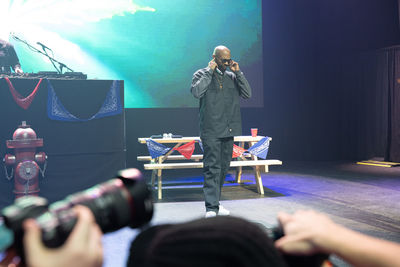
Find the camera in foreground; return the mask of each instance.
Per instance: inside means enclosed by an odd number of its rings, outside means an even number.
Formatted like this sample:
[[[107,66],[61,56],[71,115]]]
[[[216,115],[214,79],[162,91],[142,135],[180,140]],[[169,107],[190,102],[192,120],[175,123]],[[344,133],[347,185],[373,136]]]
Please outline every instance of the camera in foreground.
[[[153,213],[153,206],[151,193],[143,179],[140,171],[136,169],[127,169],[119,172],[117,177],[83,191],[68,196],[64,199],[49,205],[46,199],[34,196],[28,196],[16,199],[15,203],[3,209],[1,213],[0,226],[0,252],[12,247],[16,249],[18,254],[23,257],[23,231],[22,224],[25,219],[34,218],[42,230],[42,238],[43,242],[47,247],[54,248],[61,246],[67,239],[77,221],[77,218],[72,208],[76,205],[83,205],[88,207],[93,213],[96,221],[103,233],[112,232],[127,226],[134,228],[140,227],[146,224],[151,220]]]
[[[282,256],[288,267],[315,267],[326,266],[322,264],[329,260],[330,255],[323,253],[318,253],[310,255],[294,255],[281,253]],[[284,231],[281,225],[271,228],[265,230],[269,238],[274,242],[281,238],[285,235]]]

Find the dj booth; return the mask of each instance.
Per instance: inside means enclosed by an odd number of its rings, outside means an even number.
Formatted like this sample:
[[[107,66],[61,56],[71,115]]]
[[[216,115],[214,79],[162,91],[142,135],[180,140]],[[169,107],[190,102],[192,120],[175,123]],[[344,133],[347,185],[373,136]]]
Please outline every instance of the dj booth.
[[[67,76],[49,77],[30,74],[25,74],[21,76],[0,75],[0,157],[3,158],[5,154],[15,152],[6,147],[6,141],[13,138],[13,133],[24,120],[36,132],[37,138],[43,138],[44,146],[38,150],[45,152],[48,157],[44,178],[39,176],[40,195],[46,198],[51,202],[62,199],[69,194],[77,192],[112,178],[118,170],[125,168],[126,149],[125,138],[125,113],[123,108],[124,90],[123,81],[76,79],[76,76]],[[0,208],[10,204],[14,201],[14,179],[8,180],[6,171],[2,165],[0,172]]]

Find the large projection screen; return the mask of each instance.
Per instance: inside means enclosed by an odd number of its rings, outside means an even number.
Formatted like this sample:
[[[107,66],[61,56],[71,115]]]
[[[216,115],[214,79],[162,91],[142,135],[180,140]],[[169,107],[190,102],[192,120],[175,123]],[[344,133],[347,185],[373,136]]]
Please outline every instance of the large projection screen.
[[[125,108],[163,108],[198,107],[198,102],[189,92],[192,75],[198,69],[206,66],[211,57],[213,48],[218,45],[225,45],[231,49],[232,58],[238,62],[253,88],[253,98],[241,104],[250,107],[263,107],[262,55],[262,35],[261,0],[91,0],[1,0],[0,5],[0,38],[8,40],[14,45],[20,59],[24,72],[55,71],[54,67],[46,57],[32,50],[25,44],[11,36],[15,36],[41,50],[37,42],[44,44],[52,50],[46,50],[49,54],[75,71],[87,74],[89,79],[116,79],[125,81]]]

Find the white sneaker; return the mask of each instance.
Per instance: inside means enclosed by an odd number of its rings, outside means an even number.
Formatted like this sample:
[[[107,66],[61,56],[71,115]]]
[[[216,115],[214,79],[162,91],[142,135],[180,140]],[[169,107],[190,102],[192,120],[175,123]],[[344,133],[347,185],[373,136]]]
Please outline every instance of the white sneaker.
[[[214,211],[210,211],[206,212],[205,218],[207,218],[216,217],[217,215],[218,214]]]
[[[228,216],[230,213],[230,211],[226,209],[221,205],[219,205],[219,208],[218,215],[223,216]]]

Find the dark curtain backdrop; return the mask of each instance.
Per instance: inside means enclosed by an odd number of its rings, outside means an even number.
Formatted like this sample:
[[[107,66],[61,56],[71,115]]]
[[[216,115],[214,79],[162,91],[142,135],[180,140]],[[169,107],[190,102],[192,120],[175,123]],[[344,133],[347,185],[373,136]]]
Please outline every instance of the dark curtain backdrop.
[[[386,85],[388,93],[387,105],[388,115],[387,146],[385,150],[385,158],[390,161],[400,162],[400,46],[389,48],[383,50],[380,55],[385,62],[384,66],[381,67],[385,77],[382,77],[382,83]]]
[[[355,158],[360,160],[364,159],[381,158],[387,161],[400,162],[400,67],[400,46],[394,46],[386,48],[371,51],[349,56],[342,61],[342,69],[343,99],[346,99],[342,114],[343,127],[342,138],[345,142],[343,147],[346,153],[355,155]]]
[[[342,133],[341,140],[343,140],[342,150],[344,155],[348,155],[351,158],[359,160],[369,159],[375,157],[383,158],[385,154],[385,149],[387,145],[388,116],[387,103],[388,99],[387,72],[382,68],[387,65],[385,58],[379,56],[379,51],[372,51],[349,56],[343,60],[341,77],[342,79],[342,96],[344,100],[344,104],[341,111],[342,122]]]

